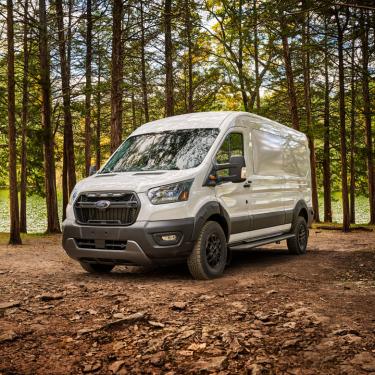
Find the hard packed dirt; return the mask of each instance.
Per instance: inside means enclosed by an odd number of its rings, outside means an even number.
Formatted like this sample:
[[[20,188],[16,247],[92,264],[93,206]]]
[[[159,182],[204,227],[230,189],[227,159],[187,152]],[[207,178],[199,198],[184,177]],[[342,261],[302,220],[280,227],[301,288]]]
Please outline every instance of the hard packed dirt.
[[[110,275],[100,276],[85,273],[76,262],[67,257],[61,246],[61,236],[34,237],[29,236],[22,247],[0,246],[0,374],[126,374],[130,373],[171,374],[206,373],[237,374],[375,374],[375,232],[357,231],[347,234],[336,231],[312,230],[310,236],[308,253],[300,257],[287,254],[285,242],[234,254],[232,263],[221,278],[209,281],[193,281],[185,266],[150,269],[130,267],[116,267]]]

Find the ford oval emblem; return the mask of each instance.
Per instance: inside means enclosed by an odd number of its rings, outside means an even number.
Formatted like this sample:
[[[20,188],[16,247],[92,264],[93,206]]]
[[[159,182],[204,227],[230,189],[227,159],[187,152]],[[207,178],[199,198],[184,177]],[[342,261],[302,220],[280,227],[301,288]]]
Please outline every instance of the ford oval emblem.
[[[107,200],[100,200],[95,203],[95,207],[100,210],[104,210],[108,208],[110,206],[111,202]]]

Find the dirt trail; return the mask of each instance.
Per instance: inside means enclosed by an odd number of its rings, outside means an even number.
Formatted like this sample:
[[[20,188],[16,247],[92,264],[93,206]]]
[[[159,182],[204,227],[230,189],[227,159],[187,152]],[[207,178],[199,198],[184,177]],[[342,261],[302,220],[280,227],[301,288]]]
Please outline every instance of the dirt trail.
[[[221,279],[205,282],[193,281],[184,266],[150,270],[135,268],[117,267],[111,275],[95,276],[84,273],[78,264],[68,258],[60,246],[61,236],[35,238],[29,236],[24,246],[15,248],[0,245],[0,374],[67,374],[94,373],[98,374],[159,373],[179,374],[216,372],[222,374],[375,374],[375,232],[354,232],[346,235],[336,231],[315,231],[311,232],[308,255],[302,256],[289,256],[285,250],[285,244],[268,246],[261,249],[235,254],[232,264]]]

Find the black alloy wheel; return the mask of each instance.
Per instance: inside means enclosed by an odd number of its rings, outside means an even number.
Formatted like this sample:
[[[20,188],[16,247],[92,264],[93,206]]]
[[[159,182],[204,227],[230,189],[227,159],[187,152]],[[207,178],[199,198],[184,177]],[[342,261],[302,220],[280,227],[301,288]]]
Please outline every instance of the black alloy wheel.
[[[203,279],[208,280],[220,276],[223,272],[225,268],[227,260],[227,240],[224,232],[220,224],[214,221],[208,221],[203,227],[196,241],[193,249],[187,261],[190,272],[195,279]]]

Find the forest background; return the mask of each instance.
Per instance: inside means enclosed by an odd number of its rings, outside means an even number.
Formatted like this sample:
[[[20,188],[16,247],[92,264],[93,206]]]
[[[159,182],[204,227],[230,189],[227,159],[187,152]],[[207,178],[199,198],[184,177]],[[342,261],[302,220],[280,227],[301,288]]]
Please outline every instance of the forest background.
[[[375,8],[372,1],[299,1],[241,0],[229,1],[199,0],[128,1],[116,0],[24,0],[0,2],[0,187],[0,231],[10,232],[10,243],[20,243],[20,232],[59,232],[68,198],[76,182],[88,175],[92,166],[100,167],[110,154],[135,128],[148,121],[174,115],[199,111],[241,110],[256,113],[305,132],[309,139],[313,185],[313,201],[316,221],[342,222],[344,231],[349,230],[351,222],[375,224],[374,140]]]

